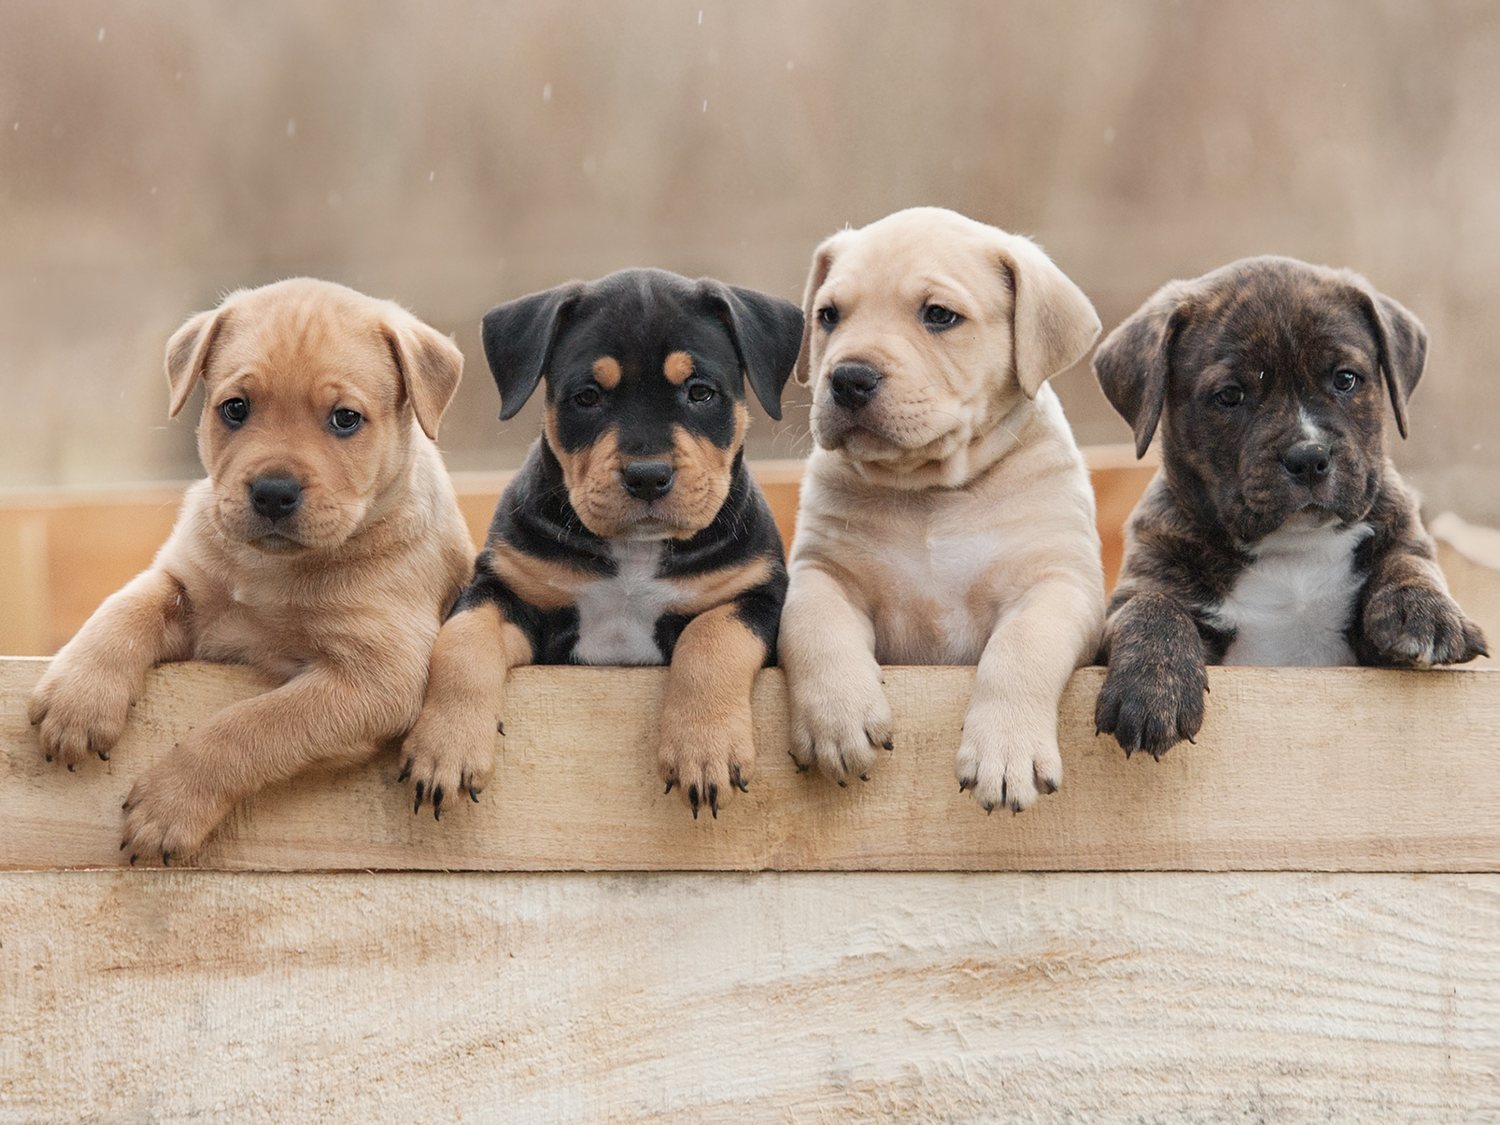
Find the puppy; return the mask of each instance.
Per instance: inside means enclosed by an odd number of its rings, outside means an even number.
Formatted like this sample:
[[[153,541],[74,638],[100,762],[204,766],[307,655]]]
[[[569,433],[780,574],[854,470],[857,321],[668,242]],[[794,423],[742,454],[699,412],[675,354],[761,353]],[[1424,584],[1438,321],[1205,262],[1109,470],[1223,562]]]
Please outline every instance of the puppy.
[[[247,665],[264,674],[270,691],[230,706],[196,729],[137,782],[127,799],[122,853],[167,863],[196,849],[237,801],[311,766],[359,761],[408,728],[420,709],[429,653],[444,615],[464,583],[472,547],[433,437],[461,376],[462,355],[451,342],[398,306],[327,282],[298,278],[232,294],[217,308],[188,319],[166,346],[171,416],[181,412],[198,383],[206,387],[197,445],[209,476],[188,489],[174,530],[149,569],[107,600],[52,662],[29,703],[44,755],[72,770],[90,754],[108,760],[152,664],[193,659]]]
[[[588,283],[573,283],[496,307],[483,319],[483,345],[502,400],[501,419],[512,418],[545,378],[545,431],[503,494],[471,580],[438,638],[422,715],[408,739],[403,777],[415,783],[415,810],[429,800],[437,817],[445,798],[466,792],[474,801],[492,776],[507,671],[524,663],[671,664],[661,725],[659,768],[668,793],[679,785],[696,819],[701,804],[715,815],[731,787],[746,790],[754,759],[750,706],[752,680],[773,652],[786,581],[780,538],[766,502],[743,463],[747,382],[770,417],[780,418],[780,395],[799,349],[802,313],[791,303],[710,280],[694,281],[664,271],[635,269]]]
[[[1105,340],[1095,356],[1094,370],[1109,401],[1134,428],[1138,456],[1144,454],[1160,424],[1164,465],[1130,518],[1122,576],[1113,597],[1102,652],[1110,668],[1096,708],[1099,731],[1113,733],[1127,754],[1143,749],[1156,757],[1200,729],[1206,685],[1205,664],[1424,666],[1468,661],[1486,652],[1482,634],[1450,598],[1413,496],[1385,454],[1383,400],[1388,399],[1400,436],[1407,435],[1407,401],[1423,372],[1427,338],[1418,318],[1357,275],[1273,256],[1241,260],[1192,281],[1171,281]]]
[[[1070,673],[1094,654],[1103,617],[1103,583],[1091,485],[1058,400],[1045,382],[1086,354],[1101,326],[1087,298],[1034,243],[945,210],[919,207],[831,237],[815,253],[804,299],[807,322],[797,376],[813,382],[812,430],[816,441],[803,484],[780,647],[792,703],[792,754],[802,768],[815,765],[842,786],[851,776],[866,780],[878,747],[893,748],[892,716],[881,686],[880,663],[979,664],[957,760],[958,781],[988,812],[1001,805],[1018,812],[1061,783],[1056,708]]]

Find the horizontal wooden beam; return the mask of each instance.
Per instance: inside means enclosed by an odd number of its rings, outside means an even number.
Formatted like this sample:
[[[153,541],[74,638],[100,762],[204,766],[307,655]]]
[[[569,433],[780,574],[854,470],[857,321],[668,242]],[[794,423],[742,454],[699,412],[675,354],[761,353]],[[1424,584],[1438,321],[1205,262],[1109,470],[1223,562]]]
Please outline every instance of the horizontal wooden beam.
[[[1472,1122],[1500,1120],[1500,877],[1483,876],[1177,874],[757,876],[267,875],[114,872],[0,875],[0,1117],[8,1121],[794,1120]]]
[[[497,780],[478,805],[464,803],[439,822],[412,815],[406,788],[394,783],[394,755],[342,776],[305,779],[258,796],[233,817],[198,860],[205,867],[268,870],[388,869],[571,870],[1296,870],[1500,872],[1500,673],[1484,670],[1396,672],[1355,669],[1212,669],[1207,721],[1196,745],[1176,748],[1161,762],[1125,758],[1111,739],[1093,737],[1092,711],[1101,671],[1077,672],[1061,705],[1064,788],[1024,814],[986,816],[956,785],[952,764],[974,671],[966,668],[891,668],[885,676],[896,720],[896,750],[880,762],[869,783],[840,790],[813,774],[798,774],[786,753],[785,689],[779,671],[763,672],[756,689],[758,763],[749,794],[736,796],[716,819],[692,820],[678,795],[664,796],[656,779],[655,746],[664,679],[661,669],[526,668],[513,674]],[[45,661],[0,660],[0,868],[52,869],[118,865],[120,803],[134,778],[203,718],[251,691],[249,678],[234,668],[187,664],[158,669],[110,763],[88,763],[72,775],[40,760],[24,703]]]

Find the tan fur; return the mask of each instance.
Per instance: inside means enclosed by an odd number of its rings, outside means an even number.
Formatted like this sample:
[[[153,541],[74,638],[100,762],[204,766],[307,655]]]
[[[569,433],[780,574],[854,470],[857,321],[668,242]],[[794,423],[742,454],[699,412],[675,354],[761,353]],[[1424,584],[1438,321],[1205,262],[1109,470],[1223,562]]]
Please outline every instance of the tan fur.
[[[596,580],[596,576],[519,550],[503,541],[492,540],[489,544],[491,568],[497,577],[526,602],[542,610],[552,610],[576,603],[579,590],[590,582]]]
[[[620,363],[615,358],[608,356],[602,356],[594,361],[592,365],[592,372],[598,385],[607,390],[613,390],[618,386],[622,378],[622,369]]]
[[[669,354],[664,362],[663,373],[668,382],[677,386],[683,385],[693,373],[694,367],[692,358],[687,352],[677,351]]]
[[[1080,359],[1098,332],[1098,321],[1083,295],[1028,241],[936,208],[898,213],[859,231],[844,231],[818,249],[808,282],[805,353],[814,388],[813,427],[820,444],[809,460],[790,562],[791,583],[782,623],[780,653],[792,696],[794,755],[840,781],[865,772],[894,733],[878,670],[881,663],[978,663],[978,677],[958,756],[958,774],[982,805],[1022,808],[1061,780],[1055,709],[1069,674],[1094,653],[1103,617],[1103,584],[1092,494],[1084,465],[1047,378]],[[884,375],[879,393],[853,429],[841,433],[830,419],[827,375],[842,362],[870,363]],[[964,315],[966,322],[940,335],[923,328],[919,313],[930,301]],[[817,325],[816,310],[831,301],[840,309],[840,328],[829,338]]]
[[[670,580],[680,595],[668,608],[669,612],[694,615],[730,601],[742,593],[763,583],[771,576],[772,564],[767,558],[757,557],[740,564],[686,577],[680,577]]]
[[[30,704],[43,752],[74,768],[90,752],[104,756],[117,739],[150,665],[168,660],[201,659],[250,665],[266,675],[267,693],[233,705],[198,729],[136,784],[128,800],[123,851],[151,860],[193,851],[236,803],[269,784],[318,765],[360,760],[411,725],[420,707],[428,657],[442,617],[467,576],[471,547],[450,481],[430,437],[458,381],[463,359],[451,343],[398,307],[325,282],[297,279],[231,295],[218,310],[193,317],[166,349],[172,413],[180,411],[198,381],[207,386],[198,446],[210,476],[188,490],[176,527],[149,570],[107,600],[55,658]],[[258,538],[247,483],[267,471],[294,473],[305,485],[304,509],[275,543]],[[326,429],[333,408],[358,409],[367,419],[357,436],[340,440]],[[218,404],[237,394],[251,401],[251,418],[240,431],[230,431],[218,416]]]
[[[505,618],[496,604],[488,601],[451,617],[442,627],[433,650],[427,694],[418,719],[403,744],[404,771],[419,788],[418,803],[429,794],[438,813],[445,795],[455,800],[467,793],[474,798],[490,783],[495,766],[495,735],[500,728],[506,678],[510,668],[530,663],[534,655],[525,634]]]
[[[700,801],[717,814],[717,805],[727,798],[732,785],[748,783],[755,759],[750,702],[751,687],[765,657],[765,645],[737,618],[735,605],[725,604],[701,614],[686,626],[677,643],[670,669],[663,709],[659,760],[660,776],[669,786],[679,784],[695,808]]]

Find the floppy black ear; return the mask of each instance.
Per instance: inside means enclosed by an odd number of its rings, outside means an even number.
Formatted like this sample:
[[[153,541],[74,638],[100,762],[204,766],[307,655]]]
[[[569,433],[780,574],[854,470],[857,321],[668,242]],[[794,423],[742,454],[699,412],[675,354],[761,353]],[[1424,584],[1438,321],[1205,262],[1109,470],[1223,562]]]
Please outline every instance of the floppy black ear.
[[[1427,346],[1427,333],[1421,321],[1401,304],[1374,290],[1363,277],[1352,275],[1351,280],[1374,330],[1377,342],[1378,358],[1401,438],[1408,437],[1407,402],[1424,372]]]
[[[781,419],[780,397],[797,359],[803,331],[803,313],[794,303],[749,289],[728,285],[712,279],[703,279],[698,284],[708,300],[724,319],[734,343],[743,374],[767,414],[773,419]]]
[[[572,282],[497,306],[485,315],[482,322],[482,341],[487,360],[501,397],[500,419],[509,420],[522,408],[546,373],[559,330],[568,311],[584,292],[585,286],[580,282]]]
[[[1158,425],[1165,401],[1170,371],[1170,354],[1173,340],[1185,319],[1187,288],[1182,282],[1172,282],[1160,289],[1135,313],[1111,332],[1097,349],[1093,359],[1093,370],[1109,402],[1133,428],[1138,459],[1145,455]]]

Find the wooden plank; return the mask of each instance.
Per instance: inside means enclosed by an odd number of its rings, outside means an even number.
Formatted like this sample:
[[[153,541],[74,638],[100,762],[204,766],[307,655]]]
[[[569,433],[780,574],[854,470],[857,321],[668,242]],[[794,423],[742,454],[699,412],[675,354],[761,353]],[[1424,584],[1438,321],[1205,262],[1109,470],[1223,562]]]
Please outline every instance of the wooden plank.
[[[0,875],[0,1118],[10,1121],[209,1120],[383,1121],[496,1120],[850,1121],[854,1120],[1476,1122],[1500,1119],[1500,879],[1490,876],[1253,875],[764,875],[760,876],[264,875],[117,872]]]
[[[392,755],[345,776],[306,780],[263,794],[242,808],[201,857],[202,865],[233,869],[736,870],[1199,870],[1500,871],[1500,671],[1383,672],[1364,669],[1212,669],[1207,720],[1196,747],[1178,747],[1159,764],[1142,755],[1128,762],[1111,739],[1093,737],[1092,716],[1101,670],[1076,673],[1061,707],[1065,786],[1024,814],[986,817],[955,783],[952,763],[974,672],[967,668],[892,668],[885,676],[896,719],[896,751],[881,761],[869,782],[841,791],[814,774],[798,775],[787,755],[784,685],[779,671],[763,672],[756,693],[758,764],[749,794],[732,799],[719,819],[691,819],[678,794],[664,796],[656,779],[655,747],[664,676],[661,669],[526,668],[513,674],[499,772],[480,805],[462,803],[440,822],[413,816]],[[23,707],[44,661],[11,659],[0,668],[0,868],[66,868],[118,865],[120,804],[134,778],[207,715],[251,691],[246,675],[233,668],[181,664],[157,670],[113,759],[69,774],[41,761]]]

